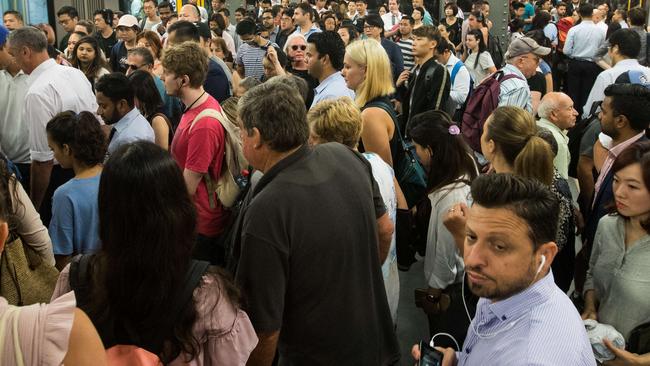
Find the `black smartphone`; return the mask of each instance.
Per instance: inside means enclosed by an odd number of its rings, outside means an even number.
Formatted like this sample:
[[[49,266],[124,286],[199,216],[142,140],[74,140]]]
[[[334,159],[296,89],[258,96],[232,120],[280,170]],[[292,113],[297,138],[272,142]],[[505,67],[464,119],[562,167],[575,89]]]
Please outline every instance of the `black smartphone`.
[[[441,352],[433,348],[425,341],[420,341],[420,352],[421,352],[419,361],[418,366],[438,366],[442,365],[443,355]]]

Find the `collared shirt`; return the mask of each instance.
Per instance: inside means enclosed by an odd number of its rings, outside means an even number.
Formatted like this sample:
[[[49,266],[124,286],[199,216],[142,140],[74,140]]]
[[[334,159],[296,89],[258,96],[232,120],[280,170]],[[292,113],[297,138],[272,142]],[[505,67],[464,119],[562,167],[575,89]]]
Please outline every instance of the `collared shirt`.
[[[570,153],[568,147],[569,139],[565,131],[561,130],[558,126],[544,118],[542,118],[537,121],[537,125],[550,131],[557,143],[558,147],[558,151],[554,159],[554,165],[558,172],[564,179],[568,179],[568,168],[570,161]]]
[[[305,39],[309,39],[308,38],[311,34],[316,33],[322,32],[323,31],[314,24],[304,35]],[[302,34],[302,31],[300,26],[297,26],[295,32],[293,33],[297,33]]]
[[[611,68],[603,71],[599,73],[587,99],[586,103],[583,108],[583,118],[588,118],[593,102],[604,101],[604,91],[606,87],[614,83],[615,81],[620,75],[629,70],[635,70],[642,71],[648,77],[650,77],[650,68],[640,65],[637,59],[626,59],[618,62]]]
[[[615,160],[620,153],[639,139],[645,134],[645,130],[627,140],[615,146],[608,149],[608,153],[606,158],[603,164],[597,180],[595,186],[594,203],[601,186],[604,179],[607,175],[613,164]]]
[[[71,110],[76,113],[87,111],[96,113],[98,106],[89,81],[82,71],[75,68],[59,65],[52,59],[48,59],[31,72],[29,79],[30,86],[25,97],[23,116],[23,120],[29,128],[31,160],[43,162],[53,160],[54,156],[48,144],[45,128],[47,123],[57,114],[64,111]]]
[[[25,96],[29,86],[28,82],[29,76],[20,71],[14,77],[7,70],[0,70],[0,148],[7,156],[11,160],[15,163],[30,163],[30,154],[29,131],[27,123],[23,119],[23,105],[25,101]]]
[[[600,47],[605,41],[605,34],[590,20],[583,20],[581,23],[570,28],[568,32],[563,51],[565,55],[573,59],[589,61],[593,62]]]
[[[397,15],[390,12],[389,12],[381,16],[382,20],[384,23],[384,31],[388,32],[388,31],[392,30],[394,26],[399,25],[399,23],[402,17],[402,14],[398,11]]]
[[[106,159],[121,146],[128,143],[140,140],[144,140],[154,142],[154,132],[150,124],[137,108],[134,108],[121,118],[118,122],[113,125],[115,132],[112,137],[108,146]]]
[[[606,35],[607,29],[608,31],[608,25],[604,22],[606,21],[603,21],[596,23],[596,27],[602,32]]]
[[[516,66],[509,64],[503,67],[504,75],[515,74],[520,78],[514,78],[501,82],[499,100],[498,106],[516,106],[525,109],[530,112],[532,112],[532,103],[530,90],[526,78]]]
[[[345,96],[350,97],[353,101],[355,98],[355,92],[348,88],[346,83],[340,72],[338,71],[325,78],[315,89],[315,93],[313,101],[310,108],[314,106],[321,101],[329,99],[333,99]]]
[[[233,24],[229,24],[226,28],[226,32],[230,35],[234,42],[236,51],[238,52],[242,42],[241,41],[240,37],[236,34],[236,28]]]
[[[276,42],[277,35],[278,35],[280,31],[280,27],[278,26],[274,26],[273,30],[269,32],[269,40],[272,42]]]
[[[461,107],[465,102],[469,94],[470,90],[471,77],[467,68],[462,64],[458,70],[453,80],[451,80],[452,71],[457,63],[462,61],[452,54],[451,54],[446,64],[447,71],[449,72],[451,85],[449,103],[453,104],[450,109],[454,111]]]
[[[475,316],[471,323],[461,352],[457,352],[458,366],[485,365],[550,365],[595,366],[596,362],[582,321],[575,307],[566,295],[555,285],[552,273],[550,271],[546,276],[533,284],[523,291],[504,300],[493,302],[484,298],[479,299]]]

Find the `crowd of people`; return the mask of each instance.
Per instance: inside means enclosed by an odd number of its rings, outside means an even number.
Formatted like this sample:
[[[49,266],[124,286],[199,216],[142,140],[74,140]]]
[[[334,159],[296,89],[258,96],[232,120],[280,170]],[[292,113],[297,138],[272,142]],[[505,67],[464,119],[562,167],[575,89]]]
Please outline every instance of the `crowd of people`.
[[[0,35],[0,365],[60,365],[147,364],[198,365],[392,365],[439,360],[441,365],[650,365],[650,137],[650,48],[645,9],[626,3],[542,0],[510,1],[508,39],[500,39],[493,28],[488,0],[448,1],[441,6],[421,0],[389,0],[370,9],[366,0],[261,1],[231,10],[223,0],[212,0],[207,9],[190,0],[177,9],[175,1],[135,0],[127,12],[98,8],[85,20],[73,6],[62,6],[55,15],[65,34],[57,34],[50,24],[27,25],[20,11],[5,11]],[[408,302],[426,315],[430,339],[412,339],[411,355],[401,353],[396,331],[400,317],[400,275],[422,260],[422,285]]]

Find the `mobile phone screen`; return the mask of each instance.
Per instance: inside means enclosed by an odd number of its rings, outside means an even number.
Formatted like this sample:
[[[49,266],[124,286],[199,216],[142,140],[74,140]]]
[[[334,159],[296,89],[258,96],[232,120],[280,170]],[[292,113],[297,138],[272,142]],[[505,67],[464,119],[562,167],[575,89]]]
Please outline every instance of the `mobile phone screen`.
[[[420,344],[420,350],[421,354],[418,366],[440,366],[442,363],[443,354],[440,352],[429,346],[426,342],[422,341]]]

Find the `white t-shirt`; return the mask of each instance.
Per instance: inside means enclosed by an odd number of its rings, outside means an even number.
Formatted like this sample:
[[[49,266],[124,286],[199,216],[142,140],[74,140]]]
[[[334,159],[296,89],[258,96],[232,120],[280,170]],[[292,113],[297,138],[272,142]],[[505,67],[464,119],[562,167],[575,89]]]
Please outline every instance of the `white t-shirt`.
[[[488,69],[495,66],[491,56],[488,51],[483,51],[479,56],[478,62],[475,69],[475,65],[477,54],[473,53],[469,55],[465,62],[465,64],[474,82],[474,85],[477,85],[485,78],[490,75]]]

